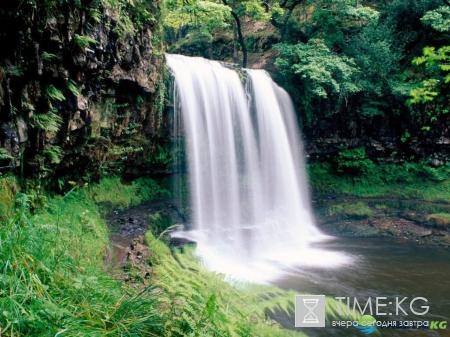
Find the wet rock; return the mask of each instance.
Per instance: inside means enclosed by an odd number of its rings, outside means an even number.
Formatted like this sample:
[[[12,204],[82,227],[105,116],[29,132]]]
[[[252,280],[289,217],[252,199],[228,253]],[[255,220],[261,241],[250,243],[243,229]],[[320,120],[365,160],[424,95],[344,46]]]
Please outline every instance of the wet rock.
[[[440,230],[434,229],[433,228],[432,233],[433,235],[438,236],[446,236],[448,233],[445,232]]]
[[[433,235],[433,231],[431,230],[426,230],[422,232],[421,237],[426,237],[432,235]]]

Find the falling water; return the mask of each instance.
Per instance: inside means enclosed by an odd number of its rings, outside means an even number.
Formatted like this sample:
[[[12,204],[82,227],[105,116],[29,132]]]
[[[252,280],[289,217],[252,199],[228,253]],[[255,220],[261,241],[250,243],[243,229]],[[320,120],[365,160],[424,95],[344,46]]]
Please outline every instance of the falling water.
[[[293,265],[335,265],[344,261],[345,257],[311,248],[312,243],[326,239],[316,227],[312,215],[302,156],[300,137],[295,114],[289,95],[274,83],[266,72],[261,70],[245,70],[246,76],[218,62],[178,55],[167,55],[167,64],[175,78],[176,106],[180,104],[187,145],[190,179],[191,201],[194,213],[194,231],[176,234],[192,237],[197,243],[197,253],[208,268],[237,277],[260,282],[277,277],[282,270]]]

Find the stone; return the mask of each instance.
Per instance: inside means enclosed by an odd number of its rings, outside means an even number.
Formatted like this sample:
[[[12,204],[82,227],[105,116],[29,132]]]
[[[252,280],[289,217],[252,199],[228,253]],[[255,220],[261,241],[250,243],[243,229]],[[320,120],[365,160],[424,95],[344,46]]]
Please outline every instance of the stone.
[[[22,143],[28,141],[28,127],[26,123],[23,118],[23,117],[20,116],[16,118],[17,128],[18,128],[19,142]]]
[[[77,98],[77,108],[80,110],[86,110],[87,108],[88,102],[87,104],[87,99],[81,95],[78,95]]]

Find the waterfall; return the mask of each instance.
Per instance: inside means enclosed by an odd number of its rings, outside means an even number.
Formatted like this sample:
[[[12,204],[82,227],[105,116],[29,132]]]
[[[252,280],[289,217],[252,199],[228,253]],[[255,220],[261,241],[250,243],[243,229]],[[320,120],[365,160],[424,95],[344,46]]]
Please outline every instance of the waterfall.
[[[191,201],[194,215],[194,227],[191,232],[175,234],[189,236],[197,242],[197,253],[208,268],[238,277],[255,281],[271,278],[279,274],[280,266],[329,264],[336,263],[336,255],[311,248],[312,244],[327,238],[316,228],[310,206],[310,200],[304,166],[302,148],[296,115],[289,95],[281,88],[275,84],[265,71],[244,69],[246,76],[216,61],[175,55],[167,55],[167,63],[175,80],[175,106],[180,106],[187,146],[189,168]]]

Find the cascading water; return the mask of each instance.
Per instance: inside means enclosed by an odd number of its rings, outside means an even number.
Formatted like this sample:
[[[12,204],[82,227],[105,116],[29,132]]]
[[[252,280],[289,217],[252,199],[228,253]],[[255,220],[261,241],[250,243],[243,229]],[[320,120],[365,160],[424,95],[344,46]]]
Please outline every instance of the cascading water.
[[[175,106],[180,105],[187,145],[189,167],[191,200],[194,213],[194,231],[178,234],[192,237],[197,243],[197,253],[208,268],[240,278],[260,282],[276,277],[284,267],[297,264],[320,265],[332,265],[344,261],[345,257],[310,248],[311,243],[325,238],[316,227],[309,207],[310,203],[303,165],[300,139],[294,110],[289,95],[274,83],[266,72],[259,70],[245,70],[247,77],[245,87],[238,72],[227,67],[218,62],[178,55],[167,55],[167,63],[175,79]]]

